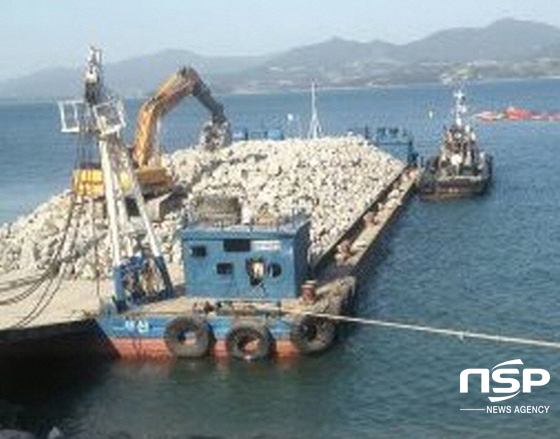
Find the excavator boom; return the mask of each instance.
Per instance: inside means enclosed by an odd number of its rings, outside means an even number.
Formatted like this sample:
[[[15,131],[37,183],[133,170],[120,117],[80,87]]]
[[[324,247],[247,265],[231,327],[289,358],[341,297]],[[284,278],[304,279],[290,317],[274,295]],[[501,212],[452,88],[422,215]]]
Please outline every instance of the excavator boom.
[[[204,107],[208,109],[212,116],[211,126],[216,130],[226,128],[227,120],[224,114],[223,106],[213,98],[209,89],[195,70],[189,67],[183,67],[162,84],[154,95],[142,105],[137,118],[137,130],[133,148],[133,157],[138,167],[155,166],[161,166],[160,161],[159,149],[157,145],[157,126],[162,117],[177,105],[183,98],[192,95],[198,99]],[[223,145],[209,145],[202,145],[209,150]],[[227,143],[227,135],[224,139],[223,143]]]

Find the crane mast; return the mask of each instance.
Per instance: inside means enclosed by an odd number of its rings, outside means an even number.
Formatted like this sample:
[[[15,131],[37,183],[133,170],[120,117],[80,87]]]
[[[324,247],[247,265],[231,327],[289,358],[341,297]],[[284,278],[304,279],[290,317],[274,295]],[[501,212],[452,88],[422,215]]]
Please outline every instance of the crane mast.
[[[121,100],[110,95],[104,85],[100,50],[91,47],[84,80],[85,91],[83,100],[59,102],[63,133],[68,132],[89,135],[99,151],[109,226],[115,291],[114,303],[118,310],[124,310],[133,304],[155,297],[170,297],[173,292],[171,282],[159,243],[147,214],[143,195],[135,173],[129,151],[123,140],[122,133],[125,126],[124,106]],[[127,209],[127,201],[135,204],[140,218],[132,218]]]

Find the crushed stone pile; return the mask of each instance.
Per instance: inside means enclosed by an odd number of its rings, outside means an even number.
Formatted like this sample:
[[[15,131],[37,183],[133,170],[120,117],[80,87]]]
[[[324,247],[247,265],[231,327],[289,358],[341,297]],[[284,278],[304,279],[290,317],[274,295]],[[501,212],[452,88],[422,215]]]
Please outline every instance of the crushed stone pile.
[[[316,257],[328,247],[342,232],[405,167],[402,162],[358,137],[350,136],[315,139],[289,139],[281,141],[255,140],[235,143],[231,146],[214,152],[192,149],[179,150],[165,157],[164,163],[174,175],[178,186],[187,194],[182,206],[186,206],[196,197],[209,194],[237,196],[247,211],[255,214],[265,211],[276,216],[288,216],[298,211],[304,210],[311,218],[311,256]],[[63,240],[71,198],[70,192],[55,196],[32,213],[0,228],[0,274],[19,269],[46,269]],[[91,209],[89,202],[76,207],[76,213],[70,222],[69,233],[61,253],[69,262],[68,277],[92,279],[98,273],[102,276],[110,276],[111,258],[106,220],[101,213],[104,209]],[[181,209],[169,213],[162,221],[153,225],[161,240],[164,253],[170,262],[180,262],[180,243],[175,239],[176,231],[183,213]]]

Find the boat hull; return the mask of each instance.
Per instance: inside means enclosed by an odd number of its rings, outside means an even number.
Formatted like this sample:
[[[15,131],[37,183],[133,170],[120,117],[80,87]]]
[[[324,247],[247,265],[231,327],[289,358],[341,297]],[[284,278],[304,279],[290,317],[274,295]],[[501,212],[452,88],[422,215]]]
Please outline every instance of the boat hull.
[[[464,180],[457,180],[439,181],[427,183],[420,182],[418,189],[421,198],[425,200],[439,200],[465,198],[476,196],[484,194],[487,190],[490,182],[489,179],[479,179],[474,181],[470,180],[468,181]]]
[[[98,318],[98,323],[111,346],[111,350],[120,358],[133,360],[142,359],[164,360],[182,356],[174,351],[174,345],[169,342],[169,329],[174,322],[180,319],[191,318],[204,322],[212,336],[209,342],[208,350],[201,355],[194,355],[190,358],[210,356],[220,360],[229,357],[226,341],[229,333],[235,326],[242,326],[247,323],[259,325],[269,331],[272,336],[269,357],[290,357],[298,354],[298,350],[290,340],[291,323],[286,320],[249,317],[244,319],[231,316],[225,316],[207,319],[198,316],[194,317],[189,314],[179,314],[171,316],[146,315],[142,316],[112,316]]]
[[[417,184],[417,190],[422,200],[433,201],[452,199],[466,198],[484,194],[488,189],[491,183],[492,177],[492,162],[490,157],[488,157],[480,174],[473,176],[457,175],[459,176],[440,176],[437,172],[433,172],[428,169],[424,170]]]
[[[192,304],[209,303],[206,298],[190,298],[180,297],[153,304],[156,308],[145,307],[126,312],[98,316],[97,322],[111,349],[118,358],[136,360],[150,359],[161,360],[183,357],[190,358],[211,357],[220,361],[231,357],[248,360],[270,358],[285,359],[304,354],[317,353],[328,349],[336,339],[337,326],[336,320],[325,318],[325,314],[339,316],[351,312],[355,295],[355,277],[345,277],[332,282],[319,289],[315,301],[307,304],[296,298],[288,304],[254,302],[246,301],[215,303],[210,306],[211,310],[193,311]],[[246,347],[251,344],[256,345],[256,352]],[[233,302],[238,308],[232,307]]]
[[[112,350],[119,359],[135,361],[142,360],[167,361],[178,358],[176,354],[169,348],[164,338],[118,337],[114,337],[109,339]],[[280,360],[290,360],[298,357],[301,353],[297,347],[289,340],[276,340],[274,349],[270,357]],[[206,357],[219,361],[229,360],[230,356],[227,349],[225,340],[217,340],[212,346]]]

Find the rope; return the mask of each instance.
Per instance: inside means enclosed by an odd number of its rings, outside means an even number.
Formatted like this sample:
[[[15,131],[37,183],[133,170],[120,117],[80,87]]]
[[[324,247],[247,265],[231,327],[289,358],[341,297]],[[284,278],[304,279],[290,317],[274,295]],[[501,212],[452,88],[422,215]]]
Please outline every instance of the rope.
[[[100,291],[100,267],[99,248],[97,240],[97,236],[95,218],[95,202],[93,198],[89,200],[91,209],[90,213],[91,217],[90,218],[92,229],[91,231],[94,244],[94,270],[95,286],[95,290],[99,305],[102,306],[103,302]]]
[[[0,306],[12,305],[23,301],[35,294],[46,282],[46,286],[35,303],[30,311],[10,327],[15,328],[20,328],[29,324],[40,316],[51,302],[59,289],[63,279],[63,271],[61,267],[68,262],[61,258],[64,248],[66,244],[72,223],[72,220],[75,215],[77,199],[76,194],[71,192],[70,204],[62,234],[62,238],[50,259],[44,272],[38,279],[34,281],[30,287],[12,297],[6,299],[0,300]],[[83,137],[81,135],[77,140],[77,150],[74,169],[78,168],[84,162],[85,156]],[[82,200],[81,211],[78,213],[73,237],[71,239],[67,252],[71,255],[74,250],[80,225],[80,220],[83,215],[84,205]],[[58,274],[58,279],[53,289],[49,291],[55,280]]]
[[[61,265],[64,261],[60,258],[65,245],[73,216],[76,202],[76,196],[73,192],[71,193],[70,204],[62,234],[62,239],[46,265],[46,269],[43,272],[36,280],[32,281],[30,286],[21,292],[11,297],[0,300],[0,306],[6,306],[16,304],[25,300],[30,297],[46,282],[48,282],[46,289],[47,291],[52,284],[56,275],[60,272]],[[85,161],[84,137],[81,132],[76,141],[76,155],[74,161],[74,169],[78,169]],[[25,282],[24,278],[13,281],[17,284],[19,282]],[[73,249],[74,243],[71,246]]]
[[[16,323],[12,327],[16,328],[26,326],[39,317],[53,300],[61,285],[63,280],[64,271],[60,268],[63,264],[67,264],[72,261],[72,257],[76,244],[81,222],[84,217],[85,207],[85,203],[82,198],[80,205],[81,209],[77,212],[74,230],[67,252],[69,256],[68,261],[60,257],[62,253],[71,227],[72,219],[74,217],[76,204],[76,194],[72,192],[71,201],[65,226],[63,230],[63,237],[60,244],[52,258],[50,264],[54,266],[58,275],[58,279],[53,290],[48,292],[55,279],[54,275],[50,278],[46,288],[30,311]],[[76,141],[78,145],[75,169],[80,168],[88,157],[84,145],[85,136],[81,133]],[[33,292],[40,287],[43,282],[50,276],[52,270],[50,267],[33,288]],[[99,280],[97,275],[97,289],[98,297],[100,300],[99,289]],[[96,255],[97,260],[97,242],[94,242]],[[93,199],[92,202],[92,225],[95,227],[93,223]],[[25,298],[31,294],[26,294]]]
[[[16,323],[12,326],[18,328],[25,327],[38,318],[52,301],[59,289],[63,280],[64,271],[60,270],[58,274],[58,278],[56,283],[51,291],[49,291],[55,280],[55,276],[51,278],[42,294],[29,312]],[[67,252],[71,255],[74,250],[80,226],[80,222],[83,216],[84,204],[82,201],[81,205],[81,209],[77,214],[77,218],[73,234]],[[75,204],[75,200],[76,196],[74,194],[73,198],[73,202],[69,211],[63,239],[60,248],[59,246],[60,252],[57,258],[59,258],[70,230],[72,217],[74,216]]]
[[[287,314],[303,315],[342,322],[384,327],[395,329],[401,329],[450,336],[457,336],[462,340],[467,338],[476,339],[501,343],[508,343],[560,349],[560,342],[558,342],[518,337],[514,337],[483,333],[442,328],[420,325],[403,323],[391,321],[344,316],[321,313],[283,311]]]
[[[64,247],[71,224],[71,221],[74,213],[76,198],[74,194],[72,194],[69,208],[62,234],[62,238],[55,251],[51,257],[46,269],[42,275],[28,288],[16,295],[0,301],[0,306],[12,305],[20,302],[26,299],[35,293],[45,282],[49,281],[47,288],[51,285],[55,274],[59,272],[60,268],[60,257]]]

